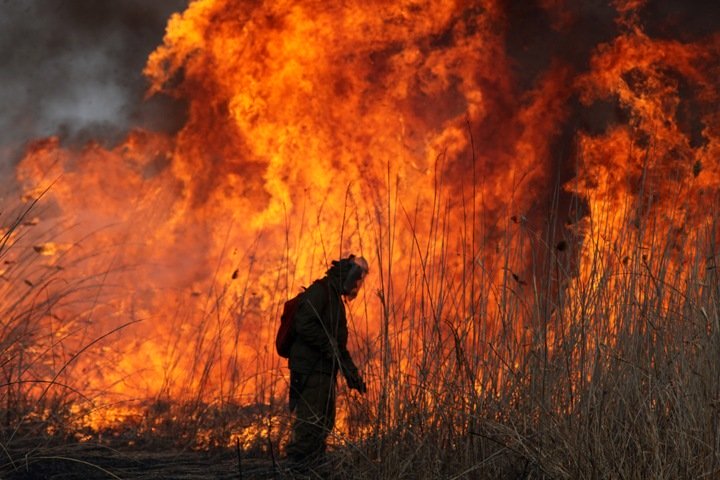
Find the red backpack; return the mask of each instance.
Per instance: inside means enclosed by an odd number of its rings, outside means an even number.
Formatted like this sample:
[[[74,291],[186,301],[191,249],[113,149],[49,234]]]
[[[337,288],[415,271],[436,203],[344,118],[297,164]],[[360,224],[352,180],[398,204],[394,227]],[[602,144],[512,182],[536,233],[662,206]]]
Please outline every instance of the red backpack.
[[[303,291],[285,302],[281,316],[280,323],[276,336],[276,349],[278,354],[284,358],[289,358],[292,346],[295,340],[296,334],[294,326],[295,324],[295,316],[301,303],[302,303],[304,294],[306,290],[303,287]],[[330,288],[327,282],[321,282],[324,286],[329,298],[330,292]]]
[[[276,336],[276,349],[279,355],[284,358],[289,358],[291,349],[295,339],[295,331],[294,327],[295,315],[300,305],[303,298],[304,291],[284,303],[280,324]]]

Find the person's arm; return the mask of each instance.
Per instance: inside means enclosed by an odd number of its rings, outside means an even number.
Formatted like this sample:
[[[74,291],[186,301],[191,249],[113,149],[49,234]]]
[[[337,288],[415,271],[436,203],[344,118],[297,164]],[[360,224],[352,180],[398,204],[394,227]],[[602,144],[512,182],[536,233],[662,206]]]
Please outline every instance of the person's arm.
[[[366,393],[366,385],[355,364],[347,348],[347,330],[345,330],[345,335],[338,339],[338,347],[340,366],[349,388],[356,390],[362,394]]]
[[[335,348],[334,347],[335,343],[330,330],[327,325],[323,322],[323,312],[327,308],[328,300],[328,292],[321,283],[317,282],[311,285],[306,291],[296,314],[295,321],[295,329],[297,336],[306,343],[322,352],[325,357],[330,358],[334,355]]]
[[[349,352],[345,346],[339,341],[339,360],[341,368],[343,374],[346,378],[352,374],[357,374],[358,370]]]

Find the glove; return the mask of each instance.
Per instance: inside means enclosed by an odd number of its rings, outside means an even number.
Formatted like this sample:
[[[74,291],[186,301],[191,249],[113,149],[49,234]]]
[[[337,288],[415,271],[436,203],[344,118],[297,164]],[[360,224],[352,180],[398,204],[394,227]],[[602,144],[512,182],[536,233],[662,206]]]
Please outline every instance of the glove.
[[[365,394],[367,391],[366,385],[360,374],[356,371],[351,371],[346,376],[346,381],[349,389],[353,389],[357,391],[361,394]]]

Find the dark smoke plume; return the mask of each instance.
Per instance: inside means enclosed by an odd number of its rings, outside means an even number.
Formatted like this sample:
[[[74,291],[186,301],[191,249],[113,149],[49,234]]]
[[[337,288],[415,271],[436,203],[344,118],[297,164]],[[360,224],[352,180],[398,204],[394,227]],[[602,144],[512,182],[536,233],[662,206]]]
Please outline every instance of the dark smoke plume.
[[[184,10],[189,0],[120,0],[106,1],[84,0],[61,1],[43,0],[0,1],[0,106],[0,172],[5,177],[19,157],[26,142],[36,138],[59,134],[64,142],[83,143],[90,138],[111,143],[120,140],[131,126],[167,130],[177,128],[183,121],[183,108],[166,99],[154,98],[147,102],[142,101],[147,84],[142,75],[142,69],[149,53],[161,42],[167,20],[172,13]]]

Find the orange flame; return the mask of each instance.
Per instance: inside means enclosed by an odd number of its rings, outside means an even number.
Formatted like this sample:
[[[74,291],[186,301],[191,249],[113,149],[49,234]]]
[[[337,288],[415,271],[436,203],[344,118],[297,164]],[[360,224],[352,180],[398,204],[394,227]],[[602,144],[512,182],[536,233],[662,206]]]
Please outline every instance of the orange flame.
[[[615,2],[626,32],[595,50],[588,71],[578,77],[572,66],[556,59],[525,93],[517,88],[513,62],[505,51],[504,13],[501,1],[352,1],[337,5],[286,1],[258,3],[198,0],[170,19],[164,41],[149,58],[144,72],[151,82],[149,95],[165,93],[187,102],[187,122],[174,136],[135,130],[116,148],[91,144],[80,150],[65,148],[55,137],[34,143],[17,169],[17,177],[29,194],[48,188],[52,214],[64,228],[42,248],[42,255],[60,255],[48,245],[75,245],[63,253],[65,263],[81,253],[90,256],[74,274],[93,275],[103,271],[103,299],[88,313],[92,338],[135,319],[100,355],[78,360],[86,386],[102,397],[202,399],[247,403],[268,401],[285,387],[281,365],[271,349],[279,304],[325,270],[329,260],[354,251],[372,259],[373,273],[352,312],[366,311],[367,325],[354,324],[360,341],[376,345],[390,328],[400,347],[423,351],[405,332],[430,317],[449,324],[457,342],[481,342],[470,330],[521,337],[525,335],[521,312],[508,333],[500,311],[510,283],[522,291],[529,281],[532,244],[553,186],[557,154],[554,150],[577,94],[585,105],[615,97],[632,122],[609,127],[603,135],[576,134],[577,175],[565,188],[588,203],[578,282],[591,282],[592,261],[599,255],[625,256],[616,241],[647,242],[647,234],[629,233],[626,217],[661,219],[653,235],[677,232],[679,250],[708,219],[705,198],[716,201],[720,179],[717,111],[702,112],[702,145],[693,145],[678,119],[684,85],[699,101],[718,105],[717,77],[706,66],[718,57],[719,38],[695,44],[655,40],[643,33],[632,14],[643,1]],[[412,296],[446,299],[447,286],[468,304],[483,303],[482,309],[436,303],[419,313],[403,303]],[[557,13],[557,29],[571,22],[560,1],[543,0],[543,7]],[[403,324],[413,314],[418,323]],[[403,368],[416,368],[404,358]]]

